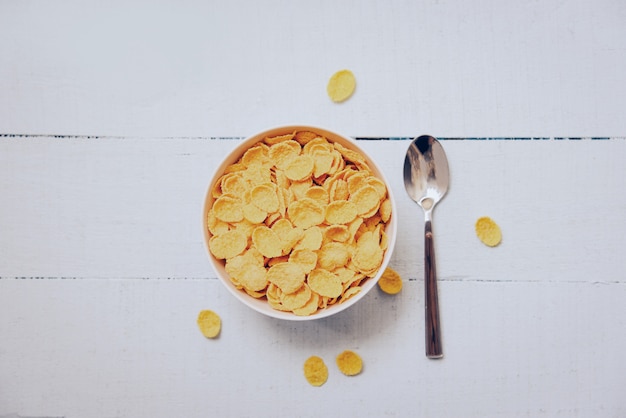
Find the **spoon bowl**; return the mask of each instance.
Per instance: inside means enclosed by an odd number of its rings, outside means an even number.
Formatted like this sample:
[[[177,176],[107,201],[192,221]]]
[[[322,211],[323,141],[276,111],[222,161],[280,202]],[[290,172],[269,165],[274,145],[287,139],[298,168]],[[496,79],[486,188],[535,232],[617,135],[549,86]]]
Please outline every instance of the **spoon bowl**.
[[[435,256],[432,229],[432,212],[436,204],[443,198],[447,191],[449,183],[449,169],[447,159],[443,148],[437,139],[428,135],[422,135],[413,140],[407,151],[404,166],[404,182],[407,193],[424,211],[425,219],[425,290],[426,356],[430,358],[443,358],[439,313]]]

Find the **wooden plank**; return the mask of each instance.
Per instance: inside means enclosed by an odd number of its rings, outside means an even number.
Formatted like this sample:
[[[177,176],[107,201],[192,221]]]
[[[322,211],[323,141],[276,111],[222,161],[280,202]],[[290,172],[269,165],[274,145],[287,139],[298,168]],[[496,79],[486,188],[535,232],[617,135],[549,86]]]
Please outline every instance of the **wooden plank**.
[[[293,323],[267,318],[238,304],[217,281],[196,279],[123,280],[85,280],[60,279],[0,279],[0,398],[0,411],[19,411],[22,416],[104,417],[109,416],[242,416],[269,417],[318,416],[320,405],[339,416],[402,416],[409,410],[420,416],[622,416],[626,411],[621,390],[626,383],[626,364],[622,361],[626,340],[619,331],[626,322],[623,302],[626,297],[626,285],[601,283],[444,281],[440,286],[445,358],[440,361],[426,360],[423,351],[423,281],[406,281],[403,291],[393,298],[375,289],[358,305],[337,316],[309,323]],[[302,364],[309,355],[319,355],[328,363],[330,377],[320,389],[309,386],[302,374]],[[209,308],[223,315],[223,331],[217,340],[206,340],[195,326],[198,311]],[[365,361],[363,374],[349,378],[340,374],[333,358],[346,348],[358,351]]]
[[[206,259],[201,233],[202,200],[214,166],[237,142],[198,139],[50,138],[34,137],[0,139],[0,186],[5,204],[0,206],[0,255],[0,277],[185,277],[194,278],[215,277]],[[624,218],[626,175],[626,139],[602,141],[445,141],[452,173],[450,192],[435,210],[434,229],[442,279],[623,282],[626,262],[616,251],[626,246]],[[375,156],[389,180],[398,205],[400,225],[394,262],[407,273],[421,266],[423,218],[419,208],[406,196],[400,171],[408,141],[361,141],[361,145]],[[477,241],[473,228],[475,220],[485,214],[500,223],[504,236],[502,245],[489,250]]]

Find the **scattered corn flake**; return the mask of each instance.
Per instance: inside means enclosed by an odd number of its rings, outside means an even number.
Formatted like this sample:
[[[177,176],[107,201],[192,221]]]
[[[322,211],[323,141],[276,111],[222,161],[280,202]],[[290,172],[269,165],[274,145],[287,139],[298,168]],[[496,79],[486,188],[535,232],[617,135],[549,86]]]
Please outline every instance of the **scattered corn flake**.
[[[305,361],[304,366],[304,375],[309,384],[318,387],[322,385],[327,381],[328,377],[328,369],[322,358],[315,356],[311,356]]]
[[[378,285],[383,292],[393,295],[399,293],[402,289],[403,284],[402,279],[398,273],[394,270],[388,267],[387,267],[381,276],[378,282]]]
[[[207,338],[214,338],[218,336],[221,330],[221,320],[218,314],[213,311],[209,310],[201,310],[197,318],[197,324],[199,328],[203,335]]]
[[[476,222],[475,227],[476,234],[481,241],[486,245],[492,247],[497,246],[501,242],[502,236],[501,231],[498,225],[489,217],[480,217]]]
[[[353,73],[350,70],[344,69],[333,74],[330,79],[327,86],[327,92],[332,101],[337,102],[342,102],[349,98],[354,92],[356,85],[356,80]]]
[[[345,350],[336,357],[336,363],[340,371],[344,374],[348,376],[353,376],[358,374],[362,371],[363,365],[362,359],[358,354],[353,351],[349,350]]]

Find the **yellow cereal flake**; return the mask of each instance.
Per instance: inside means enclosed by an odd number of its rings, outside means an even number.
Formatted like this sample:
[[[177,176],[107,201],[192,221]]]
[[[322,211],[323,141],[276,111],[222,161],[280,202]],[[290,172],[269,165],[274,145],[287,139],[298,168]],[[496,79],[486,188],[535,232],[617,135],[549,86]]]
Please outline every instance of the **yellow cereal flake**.
[[[356,206],[358,215],[363,215],[376,209],[380,202],[379,194],[376,189],[372,186],[367,185],[357,190],[351,194],[349,202],[350,201]]]
[[[362,234],[358,240],[354,256],[351,259],[358,270],[366,274],[370,273],[381,265],[384,253],[379,244],[379,238],[373,231],[369,231]]]
[[[250,167],[256,165],[262,165],[269,162],[269,147],[264,144],[260,143],[253,146],[246,151],[242,157],[241,161],[246,167]]]
[[[388,294],[395,294],[399,293],[402,289],[403,283],[401,278],[399,274],[394,270],[388,267],[387,267],[381,276],[379,280],[378,285],[382,291]]]
[[[328,377],[328,369],[322,358],[315,356],[310,356],[304,363],[304,375],[308,383],[314,386],[318,387],[323,385],[327,381]]]
[[[343,242],[347,242],[351,236],[350,231],[346,225],[330,225],[325,231],[325,237],[332,241]]]
[[[269,157],[276,167],[283,171],[286,168],[290,161],[299,155],[301,151],[300,145],[294,141],[287,141],[276,144],[270,147],[269,153]],[[292,144],[295,144],[295,148]]]
[[[325,174],[329,173],[332,167],[334,160],[332,150],[322,149],[312,153],[314,160],[314,169],[313,176],[317,178]]]
[[[502,238],[502,234],[500,229],[496,222],[489,217],[480,217],[476,222],[475,226],[476,234],[481,241],[486,245],[492,247],[496,246],[500,243]]]
[[[221,330],[221,320],[218,314],[211,310],[201,310],[197,318],[197,324],[199,328],[203,335],[207,338],[214,338],[218,336]]]
[[[258,226],[252,231],[251,238],[254,245],[262,255],[269,258],[278,257],[282,255],[282,244],[279,236],[271,229],[266,226]]]
[[[266,218],[268,214],[267,212],[261,209],[256,205],[252,203],[247,203],[242,207],[242,211],[244,219],[248,221],[252,224],[258,224],[263,223]]]
[[[299,289],[292,293],[282,293],[280,296],[280,301],[284,307],[291,311],[301,308],[310,300],[311,296],[311,289],[305,282]]]
[[[284,170],[286,176],[289,180],[296,181],[301,181],[307,178],[312,175],[314,167],[314,159],[307,155],[299,155],[288,162]]]
[[[312,291],[311,293],[311,297],[307,303],[303,306],[292,311],[295,315],[302,316],[308,316],[313,314],[318,311],[320,295]]]
[[[225,222],[220,220],[216,217],[213,208],[207,212],[207,227],[209,231],[212,235],[218,235],[228,231],[230,229],[229,224]]]
[[[318,256],[316,252],[311,250],[305,249],[300,249],[292,251],[288,258],[289,262],[293,263],[298,264],[305,273],[309,273],[316,267],[317,263]]]
[[[231,195],[222,195],[213,203],[213,210],[216,218],[224,222],[237,222],[243,220],[242,200]]]
[[[339,242],[330,242],[323,245],[321,249],[318,252],[318,265],[322,268],[329,270],[345,266],[350,258],[349,246]]]
[[[361,358],[358,354],[353,351],[349,350],[345,350],[336,357],[336,363],[340,371],[344,374],[348,376],[353,376],[361,373],[363,367],[363,363]]]
[[[330,79],[327,86],[327,92],[330,98],[334,102],[342,102],[349,98],[353,93],[356,87],[356,80],[353,73],[350,70],[344,69],[333,74]]]
[[[330,188],[330,200],[332,201],[343,200],[347,200],[349,197],[349,191],[348,184],[344,179],[339,179],[334,182]]]
[[[384,223],[388,223],[391,217],[392,209],[392,207],[390,199],[386,199],[381,202],[379,210],[380,211],[381,221]]]
[[[326,221],[330,224],[347,224],[353,221],[357,217],[359,210],[357,206],[353,201],[343,200],[335,200],[326,206],[325,217]]]
[[[250,194],[251,202],[255,205],[260,209],[268,213],[276,212],[279,208],[279,204],[278,197],[276,191],[276,186],[272,184],[262,184],[258,185],[251,189]]]
[[[312,199],[317,201],[323,205],[327,205],[329,201],[329,195],[327,190],[320,186],[312,186],[304,193],[304,197]]]
[[[304,229],[310,228],[310,227],[321,224],[324,220],[324,207],[315,200],[308,198],[304,198],[293,202],[287,207],[287,212],[294,225]]]
[[[271,146],[275,144],[284,142],[293,139],[295,135],[295,132],[289,134],[279,135],[272,137],[268,137],[264,139],[264,143]]]
[[[273,265],[267,272],[267,277],[269,281],[277,286],[284,293],[292,293],[299,289],[304,284],[306,277],[304,272],[298,264],[290,262],[286,262]]]
[[[323,237],[322,231],[319,226],[312,226],[304,231],[302,239],[295,245],[294,250],[308,249],[313,251],[318,250],[321,248]]]
[[[361,287],[359,286],[354,286],[347,288],[342,295],[342,300],[347,300],[361,291]]]
[[[308,131],[297,131],[294,138],[300,145],[306,145],[307,143],[320,136],[317,133]]]
[[[209,241],[209,249],[214,256],[219,259],[229,259],[242,253],[246,249],[247,243],[247,238],[245,234],[235,228],[219,235],[212,236]]]
[[[217,258],[223,260],[226,271],[235,287],[255,298],[266,301],[274,309],[300,315],[311,315],[334,304],[343,302],[358,293],[362,282],[373,276],[380,267],[389,242],[384,230],[392,215],[392,208],[384,182],[373,175],[363,155],[312,131],[297,131],[281,135],[271,136],[253,145],[235,162],[227,167],[211,189],[210,194],[213,200],[206,213],[206,227],[209,233],[209,250]]]
[[[241,173],[231,173],[230,175],[226,175],[221,182],[221,193],[242,198],[247,190],[247,186],[246,182]]]
[[[377,192],[381,201],[386,198],[387,192],[386,186],[385,185],[383,181],[376,177],[370,175],[367,179],[367,184],[373,187]]]
[[[325,269],[314,269],[308,276],[307,282],[312,291],[313,291],[319,295],[334,298],[340,296],[343,290],[340,277]]]

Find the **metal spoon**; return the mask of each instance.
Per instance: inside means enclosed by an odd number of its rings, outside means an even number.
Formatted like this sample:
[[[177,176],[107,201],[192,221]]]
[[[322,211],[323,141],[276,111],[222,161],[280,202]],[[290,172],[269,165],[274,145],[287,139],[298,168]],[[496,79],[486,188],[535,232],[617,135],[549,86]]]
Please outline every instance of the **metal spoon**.
[[[424,135],[416,138],[410,145],[407,151],[404,166],[404,182],[407,193],[417,204],[423,208],[425,215],[425,312],[426,334],[426,357],[431,358],[443,358],[440,327],[435,256],[432,229],[432,212],[434,207],[445,194],[448,188],[449,180],[449,170],[446,155],[440,143],[432,136]]]

